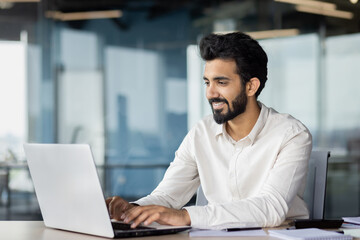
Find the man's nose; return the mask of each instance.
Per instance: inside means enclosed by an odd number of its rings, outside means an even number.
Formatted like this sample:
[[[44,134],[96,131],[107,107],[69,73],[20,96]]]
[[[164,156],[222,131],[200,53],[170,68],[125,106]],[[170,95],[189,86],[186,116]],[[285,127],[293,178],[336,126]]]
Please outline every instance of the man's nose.
[[[206,95],[207,99],[210,99],[219,97],[219,94],[216,88],[217,87],[213,85],[215,84],[209,84],[206,89]]]

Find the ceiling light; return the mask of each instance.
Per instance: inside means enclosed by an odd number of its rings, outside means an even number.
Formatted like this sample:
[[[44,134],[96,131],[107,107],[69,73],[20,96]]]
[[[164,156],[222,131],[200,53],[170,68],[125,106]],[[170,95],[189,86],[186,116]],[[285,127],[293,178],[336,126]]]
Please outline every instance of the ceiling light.
[[[45,17],[56,19],[54,20],[69,21],[83,20],[94,19],[115,18],[118,18],[122,16],[122,11],[118,10],[111,10],[107,11],[97,11],[81,12],[77,12],[65,13],[57,11],[47,11],[45,15],[47,16]]]
[[[347,19],[351,19],[355,16],[354,15],[352,12],[336,10],[329,10],[313,8],[300,5],[298,5],[295,7],[297,11],[309,13],[317,14],[321,15],[334,17]]]
[[[336,4],[325,2],[318,1],[312,0],[275,0],[275,2],[280,2],[292,4],[297,5],[301,5],[315,8],[319,9],[323,9],[334,10],[336,9]]]
[[[244,32],[253,38],[254,39],[264,39],[269,38],[286,37],[299,35],[300,33],[299,29],[276,29],[272,30],[259,31],[249,32]],[[237,31],[222,31],[218,32],[213,32],[216,34],[226,34],[235,32]]]
[[[250,35],[252,38],[257,39],[275,38],[282,37],[286,37],[299,35],[300,33],[299,29],[277,29],[273,30],[260,31],[252,32],[246,32],[246,34]]]
[[[357,0],[351,0],[349,1],[353,4],[355,4],[359,1]]]
[[[15,5],[13,4],[15,3],[5,2],[0,1],[0,9],[9,9],[13,7]]]

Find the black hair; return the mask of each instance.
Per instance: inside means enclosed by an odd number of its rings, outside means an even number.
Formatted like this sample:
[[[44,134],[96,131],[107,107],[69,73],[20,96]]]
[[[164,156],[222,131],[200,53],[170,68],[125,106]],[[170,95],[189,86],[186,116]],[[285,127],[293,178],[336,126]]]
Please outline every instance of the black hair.
[[[261,92],[265,85],[267,78],[267,65],[268,59],[266,53],[256,40],[252,39],[249,35],[241,32],[232,32],[234,33],[222,34],[210,34],[202,38],[199,45],[201,57],[206,61],[210,61],[218,58],[223,59],[230,59],[235,60],[237,67],[237,71],[244,86],[251,78],[257,77],[260,81],[260,85],[255,95],[257,97]]]

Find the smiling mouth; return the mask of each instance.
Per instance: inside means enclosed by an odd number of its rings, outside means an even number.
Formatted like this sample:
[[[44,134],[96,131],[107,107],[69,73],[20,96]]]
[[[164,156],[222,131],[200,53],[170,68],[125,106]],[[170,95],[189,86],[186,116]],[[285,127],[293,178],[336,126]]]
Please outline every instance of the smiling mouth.
[[[224,107],[225,103],[223,102],[213,102],[212,105],[213,109],[222,109],[220,108]]]

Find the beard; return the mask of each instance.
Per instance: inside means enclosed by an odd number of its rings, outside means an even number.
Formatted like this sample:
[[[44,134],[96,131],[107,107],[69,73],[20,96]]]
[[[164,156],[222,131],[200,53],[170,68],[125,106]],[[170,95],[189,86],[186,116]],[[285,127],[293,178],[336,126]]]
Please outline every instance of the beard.
[[[244,88],[239,95],[232,101],[232,104],[233,110],[230,109],[230,106],[228,101],[224,98],[215,98],[209,99],[209,102],[213,113],[213,117],[216,123],[221,124],[233,119],[239,115],[245,112],[247,103],[247,97]],[[223,109],[220,109],[214,110],[212,104],[215,102],[223,102],[228,106],[228,110],[226,113],[222,113]]]

